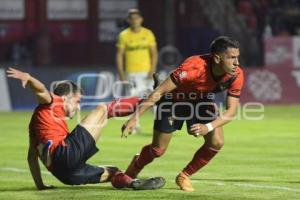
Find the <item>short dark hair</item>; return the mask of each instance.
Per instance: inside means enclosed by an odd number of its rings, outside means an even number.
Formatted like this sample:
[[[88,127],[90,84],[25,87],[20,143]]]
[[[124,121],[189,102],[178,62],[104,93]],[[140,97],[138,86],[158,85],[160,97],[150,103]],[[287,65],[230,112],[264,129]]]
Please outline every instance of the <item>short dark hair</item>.
[[[127,13],[127,17],[129,18],[133,15],[136,14],[140,16],[142,16],[140,10],[139,10],[135,8],[130,8],[132,9],[128,9]]]
[[[240,46],[239,42],[238,41],[226,36],[220,36],[213,40],[213,41],[210,46],[210,52],[213,53],[221,53],[225,52],[228,48],[239,48]]]
[[[60,96],[72,94],[72,95],[78,93],[83,94],[83,90],[76,84],[72,81],[68,80],[63,80],[65,81],[59,81],[54,85],[53,92],[54,94]]]

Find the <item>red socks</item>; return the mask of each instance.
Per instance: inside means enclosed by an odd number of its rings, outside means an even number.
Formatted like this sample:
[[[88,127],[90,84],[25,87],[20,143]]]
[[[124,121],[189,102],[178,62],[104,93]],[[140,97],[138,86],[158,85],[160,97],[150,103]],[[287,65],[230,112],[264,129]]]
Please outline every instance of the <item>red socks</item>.
[[[127,175],[120,171],[118,172],[116,172],[113,176],[111,180],[111,183],[114,187],[119,189],[129,187],[131,184],[133,180],[132,178],[131,178]]]
[[[188,176],[190,176],[195,173],[200,169],[206,165],[218,152],[218,150],[203,145],[194,155],[193,159],[190,162],[183,170],[182,172]]]
[[[218,152],[218,150],[203,145],[194,155],[194,156],[191,162],[186,166],[182,172],[188,176],[189,176],[195,173],[200,169],[206,165]],[[150,144],[143,147],[138,158],[135,163],[135,168],[140,169],[141,169],[146,165],[152,162],[155,158],[159,157],[164,154],[165,150],[161,148],[155,147],[154,147]]]
[[[135,164],[135,168],[136,167],[140,169],[141,169],[146,165],[153,161],[155,157],[156,158],[159,157],[164,154],[165,150],[158,147],[154,147],[150,144],[145,146],[144,146]]]
[[[143,99],[136,97],[131,97],[129,98],[123,98],[116,100],[113,101],[107,104],[107,106],[108,118],[115,117],[120,117],[127,116],[135,112],[136,109],[139,104]]]

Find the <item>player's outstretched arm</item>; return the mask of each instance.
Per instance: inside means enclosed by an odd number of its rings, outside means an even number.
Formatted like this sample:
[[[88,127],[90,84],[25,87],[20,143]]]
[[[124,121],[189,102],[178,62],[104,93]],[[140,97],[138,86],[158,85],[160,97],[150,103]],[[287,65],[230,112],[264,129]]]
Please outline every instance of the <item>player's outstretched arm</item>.
[[[122,133],[121,137],[127,137],[129,133],[130,135],[132,131],[135,128],[137,119],[147,110],[158,102],[163,95],[173,90],[177,87],[170,77],[169,77],[156,88],[149,96],[149,97],[142,102],[139,107],[129,120],[123,125],[122,129]]]
[[[32,90],[36,96],[39,103],[42,104],[47,104],[51,103],[51,96],[49,92],[46,88],[43,83],[31,76],[29,73],[23,72],[19,70],[13,68],[9,68],[7,71],[7,76],[13,78],[20,80],[22,83],[23,88],[27,87],[27,86],[32,89]]]
[[[40,190],[53,189],[54,187],[52,186],[44,185],[41,175],[40,167],[39,164],[38,159],[38,155],[37,151],[35,147],[35,139],[32,137],[30,137],[30,142],[28,152],[28,157],[27,157],[29,168],[37,189]]]

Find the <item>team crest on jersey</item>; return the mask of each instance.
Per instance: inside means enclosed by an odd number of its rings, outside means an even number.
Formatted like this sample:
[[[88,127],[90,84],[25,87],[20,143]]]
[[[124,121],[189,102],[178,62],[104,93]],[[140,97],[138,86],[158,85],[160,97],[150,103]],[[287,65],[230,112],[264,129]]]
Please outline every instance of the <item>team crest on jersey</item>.
[[[230,86],[237,77],[238,76],[233,76],[228,79],[220,83],[219,84],[217,89],[216,89],[218,92],[223,91],[229,88]]]
[[[182,71],[179,75],[179,78],[182,79],[186,77],[187,77],[187,72],[186,71]]]
[[[169,123],[172,127],[174,123],[174,118],[172,117],[168,117],[168,118]]]

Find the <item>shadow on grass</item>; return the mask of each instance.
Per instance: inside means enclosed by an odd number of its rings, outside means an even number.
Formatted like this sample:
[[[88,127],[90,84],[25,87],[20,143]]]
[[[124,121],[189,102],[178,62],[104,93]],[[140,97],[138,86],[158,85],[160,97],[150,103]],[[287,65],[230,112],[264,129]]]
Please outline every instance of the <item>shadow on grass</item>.
[[[200,181],[215,182],[219,182],[217,181],[224,182],[234,182],[232,183],[236,182],[249,183],[249,182],[256,183],[285,183],[296,184],[300,184],[300,181],[296,181],[282,180],[266,180],[250,179],[205,179],[199,178],[197,179],[192,179],[195,180]]]
[[[37,191],[36,188],[32,187],[23,187],[17,188],[19,187],[15,187],[13,188],[0,188],[0,192],[10,192],[25,191]]]
[[[153,190],[134,190],[129,188],[121,189],[116,189],[111,186],[107,185],[103,185],[99,184],[101,185],[88,185],[72,186],[66,185],[58,186],[53,189],[47,190],[42,190],[40,191],[35,188],[36,187],[29,186],[31,187],[26,187],[0,188],[0,192],[28,192],[30,191],[40,193],[40,194],[52,192],[60,192],[64,191],[73,192],[94,191],[96,190],[100,192],[102,191],[105,192],[109,191],[110,192],[114,191],[119,192],[129,192],[136,191],[134,192],[151,191],[155,191]],[[177,190],[177,188],[169,188],[170,190],[175,189]]]
[[[93,190],[106,191],[110,191],[117,190],[110,186],[92,185],[73,186],[63,185],[64,186],[59,186],[53,189],[49,190],[42,190],[40,191],[38,190],[34,187],[22,187],[4,188],[0,188],[0,192],[15,192],[30,191],[43,193],[44,192],[49,192],[53,191],[55,192],[64,190],[71,191],[82,191],[82,190],[86,191]],[[121,191],[126,191],[125,189]],[[129,189],[128,190],[129,192]]]
[[[140,132],[132,134],[133,135],[137,136],[135,137],[140,137],[145,138],[143,137],[151,138],[153,134],[152,132],[148,132],[147,130],[147,132],[142,130]]]

